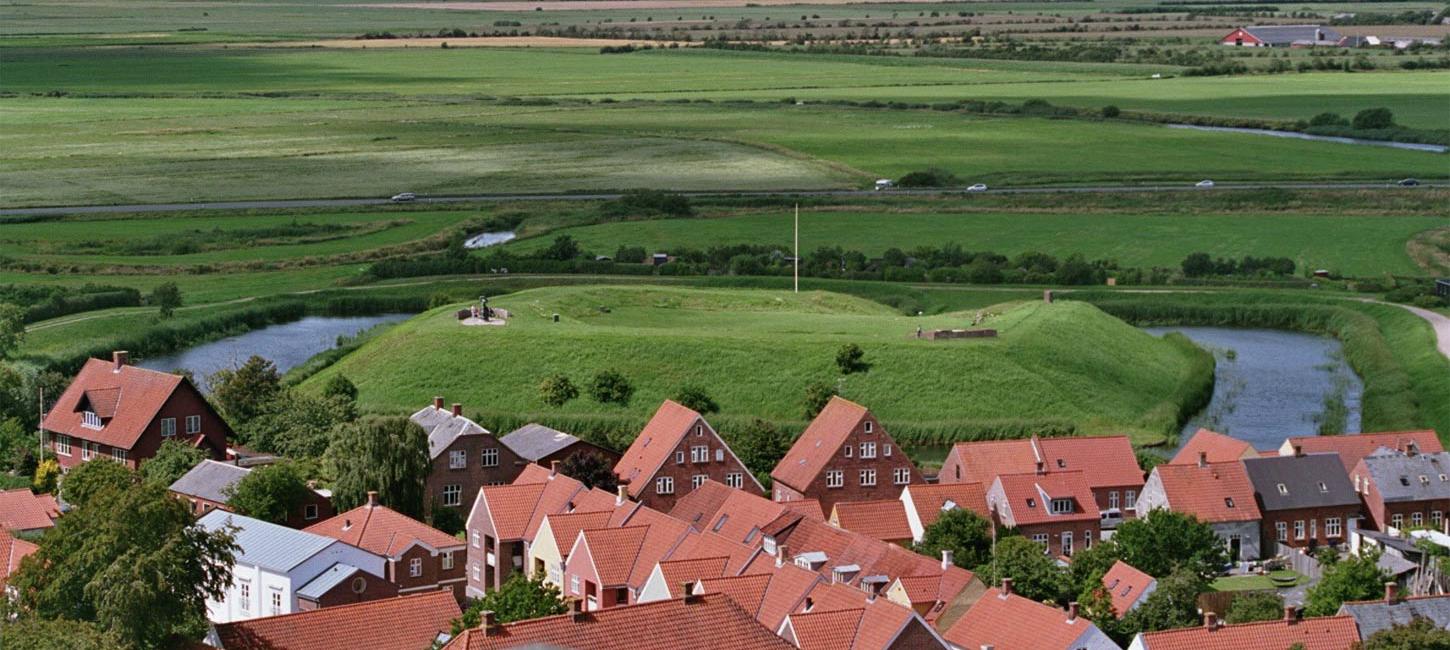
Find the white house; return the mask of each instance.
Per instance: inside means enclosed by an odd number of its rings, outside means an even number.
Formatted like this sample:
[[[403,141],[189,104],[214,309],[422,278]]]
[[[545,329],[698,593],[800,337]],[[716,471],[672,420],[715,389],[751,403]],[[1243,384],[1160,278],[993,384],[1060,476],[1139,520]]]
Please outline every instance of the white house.
[[[335,539],[220,510],[213,510],[198,520],[198,526],[211,532],[229,527],[238,547],[230,585],[221,601],[207,599],[207,617],[214,623],[224,623],[260,617],[300,612],[298,593],[315,580],[329,580],[329,570],[339,563],[350,566],[384,580],[384,558]]]

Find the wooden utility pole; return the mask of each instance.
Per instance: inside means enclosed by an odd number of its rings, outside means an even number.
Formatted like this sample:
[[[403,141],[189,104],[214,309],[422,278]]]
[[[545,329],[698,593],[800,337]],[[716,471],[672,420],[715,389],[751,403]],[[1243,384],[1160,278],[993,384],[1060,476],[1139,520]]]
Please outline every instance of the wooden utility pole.
[[[795,206],[794,231],[794,292],[799,293],[799,267],[800,263],[799,246],[799,206],[797,202]]]

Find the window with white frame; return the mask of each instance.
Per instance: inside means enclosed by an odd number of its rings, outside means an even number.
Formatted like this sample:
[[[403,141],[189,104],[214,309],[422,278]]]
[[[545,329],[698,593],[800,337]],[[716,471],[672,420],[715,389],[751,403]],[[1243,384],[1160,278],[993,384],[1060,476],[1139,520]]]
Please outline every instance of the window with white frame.
[[[863,469],[859,471],[859,484],[862,486],[876,486],[876,470],[872,469]]]
[[[844,476],[842,470],[828,470],[826,473],[826,483],[828,488],[841,488],[844,484]]]
[[[893,470],[893,484],[900,485],[909,484],[911,476],[909,468],[897,468]]]
[[[479,562],[474,562],[471,567],[472,577],[473,581],[481,581],[481,568]]]
[[[1110,509],[1118,509],[1120,504],[1119,499],[1119,491],[1113,490],[1108,492],[1108,505]]]
[[[709,462],[709,448],[706,446],[691,446],[691,463],[705,463]]]
[[[201,432],[201,415],[187,415],[185,421],[186,433],[189,435],[196,434]]]
[[[92,443],[86,441],[82,441],[81,446],[81,458],[86,461],[90,460],[93,454],[92,447]]]
[[[892,444],[888,443],[883,443],[882,448],[882,455],[885,457],[892,457]]]
[[[1275,523],[1276,539],[1281,542],[1285,542],[1288,541],[1288,530],[1287,523],[1281,521]]]
[[[315,520],[319,518],[319,508],[317,504],[306,504],[304,508],[304,520]]]
[[[1305,523],[1303,520],[1294,520],[1294,538],[1297,540],[1301,540],[1305,539],[1305,532],[1306,534]]]
[[[1411,526],[1416,527],[1423,526],[1424,521],[1423,517],[1423,513],[1417,511],[1411,514]]]
[[[1129,489],[1125,491],[1124,498],[1125,502],[1124,507],[1125,510],[1135,510],[1136,506],[1137,494],[1136,490]]]
[[[702,474],[695,474],[691,478],[692,489],[698,488],[705,483],[708,478],[708,475]]]
[[[674,494],[674,482],[672,477],[666,477],[658,477],[656,481],[656,493],[662,495]]]
[[[1032,541],[1043,546],[1045,552],[1047,552],[1047,548],[1049,543],[1049,536],[1046,534],[1032,534]]]
[[[442,505],[447,506],[457,506],[461,504],[461,494],[462,488],[461,484],[448,484],[443,487],[442,494]]]
[[[867,420],[863,422],[864,429],[863,427],[864,432],[868,434],[873,433],[873,424],[871,420]]]
[[[242,612],[251,612],[251,586],[249,582],[241,582],[239,585],[239,607]]]
[[[738,489],[743,487],[743,474],[739,472],[732,472],[725,475],[725,484],[729,487]]]
[[[685,463],[685,453],[682,451],[675,451],[675,461],[676,465]]]
[[[1340,517],[1330,517],[1325,520],[1324,528],[1326,537],[1338,537],[1342,536],[1342,525]]]
[[[580,593],[580,577],[576,574],[570,575],[570,589],[571,593],[578,594]]]
[[[496,448],[488,448],[480,450],[481,462],[481,467],[497,467],[499,464],[499,450]]]
[[[480,535],[479,531],[475,530],[471,532],[472,545],[475,549],[480,547]]]
[[[702,436],[704,430],[702,424],[696,423],[694,430],[694,434],[697,436]]]
[[[112,448],[112,458],[114,461],[123,463],[127,461],[127,450],[118,448]]]
[[[715,462],[724,462],[724,448],[717,448],[715,451]]]
[[[449,469],[465,469],[467,466],[467,455],[466,450],[453,450],[449,452]]]
[[[1074,512],[1072,499],[1052,499],[1050,503],[1050,509],[1053,514],[1069,514]]]
[[[55,453],[59,455],[68,456],[72,456],[71,437],[63,434],[57,434],[54,441]]]
[[[863,459],[872,459],[876,458],[877,453],[877,444],[874,442],[864,442],[860,444],[860,457]]]
[[[410,577],[420,577],[422,574],[422,568],[423,564],[421,558],[412,558],[409,563],[409,573]]]
[[[1440,529],[1443,519],[1443,512],[1438,510],[1433,510],[1430,514],[1430,522],[1436,529]]]
[[[1092,530],[1084,530],[1082,538],[1083,538],[1083,545],[1085,549],[1092,549]]]
[[[282,604],[282,595],[280,591],[275,591],[271,592],[270,615],[279,615],[283,613]]]
[[[442,570],[451,570],[454,566],[454,557],[451,551],[442,552],[442,559],[441,564]]]
[[[1403,528],[1404,520],[1403,514],[1397,513],[1392,515],[1391,519],[1391,523],[1393,527],[1398,528]]]
[[[160,429],[162,437],[170,437],[176,435],[176,419],[172,417],[160,419]]]
[[[845,445],[843,448],[844,456],[847,458],[854,458],[854,445]]]
[[[83,426],[94,429],[99,429],[103,427],[102,419],[93,411],[85,411],[83,414]]]

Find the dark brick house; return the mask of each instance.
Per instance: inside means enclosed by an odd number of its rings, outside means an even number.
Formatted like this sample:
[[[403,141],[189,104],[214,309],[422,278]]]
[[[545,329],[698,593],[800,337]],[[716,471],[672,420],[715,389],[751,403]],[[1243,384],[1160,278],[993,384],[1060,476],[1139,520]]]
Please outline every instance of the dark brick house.
[[[409,418],[427,432],[432,464],[426,482],[427,508],[442,507],[452,509],[462,520],[481,486],[509,484],[518,476],[526,462],[490,432],[463,415],[462,405],[457,403],[445,410],[443,397],[436,397],[432,405],[412,414]]]
[[[129,366],[127,351],[115,351],[111,361],[89,359],[42,421],[43,445],[55,454],[60,465],[67,470],[94,459],[104,459],[121,463],[133,468],[154,455],[165,440],[178,440],[203,449],[215,459],[224,459],[231,430],[190,381],[182,376]]]
[[[466,577],[465,573],[466,547],[463,541],[379,504],[375,492],[370,492],[368,503],[309,527],[304,531],[333,538],[374,553],[386,559],[386,578],[396,586],[399,594],[448,588],[461,603],[465,597]]]
[[[553,461],[561,462],[577,453],[592,453],[600,455],[611,467],[621,459],[619,453],[580,439],[570,434],[536,423],[529,423],[502,437],[501,442],[526,461],[545,467],[550,467]]]
[[[1090,548],[1100,535],[1100,515],[1093,494],[1081,472],[1064,471],[1060,472],[999,475],[987,490],[987,502],[1001,525],[1017,529],[1021,535],[1043,545],[1045,553],[1056,556],[1070,556],[1078,550]]]
[[[1400,530],[1430,528],[1442,532],[1446,531],[1446,513],[1450,511],[1450,452],[1427,453],[1402,452],[1386,448],[1381,448],[1358,462],[1351,474],[1352,485],[1362,500],[1369,524],[1381,532],[1390,526]]]
[[[480,598],[488,591],[497,589],[515,573],[523,571],[531,543],[546,516],[573,511],[577,501],[590,493],[581,482],[556,472],[529,465],[513,485],[488,486],[480,490],[472,505],[465,528],[467,548],[467,597]]]
[[[1337,545],[1347,542],[1361,512],[1360,501],[1336,452],[1253,458],[1242,461],[1249,479],[1253,486],[1262,518],[1261,527],[1263,555],[1272,555],[1276,543],[1295,548],[1311,550],[1324,545]]]
[[[718,434],[699,413],[672,400],[666,400],[615,466],[614,471],[620,482],[627,485],[629,497],[657,510],[669,511],[678,497],[711,480],[761,496],[765,490]]]
[[[296,591],[298,612],[396,597],[398,593],[398,585],[344,563],[338,563]]]
[[[833,397],[814,419],[772,471],[774,501],[784,502],[806,499],[819,499],[823,511],[830,512],[837,502],[895,499],[906,485],[923,482],[921,475],[908,456],[903,453],[872,413],[864,407],[841,397]]]
[[[239,466],[232,462],[204,460],[169,486],[169,491],[176,497],[188,503],[193,516],[199,517],[214,509],[232,512],[232,508],[228,505],[228,491],[250,473],[255,468]],[[300,529],[333,516],[335,511],[328,493],[310,489],[306,498],[289,515],[284,524],[290,527]]]

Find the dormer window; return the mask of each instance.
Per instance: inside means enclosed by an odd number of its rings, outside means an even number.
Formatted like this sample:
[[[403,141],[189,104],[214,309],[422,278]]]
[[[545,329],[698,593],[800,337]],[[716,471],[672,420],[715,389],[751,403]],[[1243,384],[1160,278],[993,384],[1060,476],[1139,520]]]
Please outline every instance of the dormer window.
[[[1051,512],[1054,514],[1069,514],[1073,512],[1073,503],[1071,499],[1053,499],[1051,502]]]
[[[104,426],[101,419],[94,411],[85,411],[83,414],[83,426],[94,429],[100,429]]]

